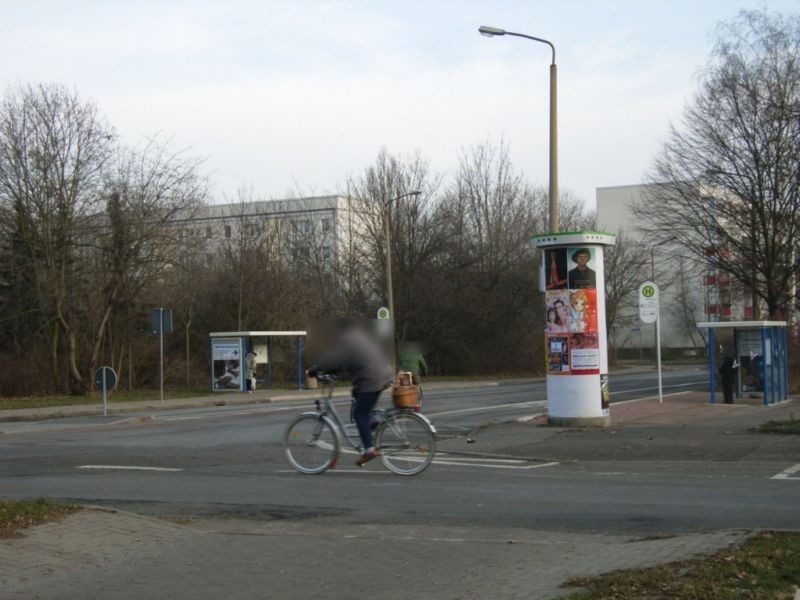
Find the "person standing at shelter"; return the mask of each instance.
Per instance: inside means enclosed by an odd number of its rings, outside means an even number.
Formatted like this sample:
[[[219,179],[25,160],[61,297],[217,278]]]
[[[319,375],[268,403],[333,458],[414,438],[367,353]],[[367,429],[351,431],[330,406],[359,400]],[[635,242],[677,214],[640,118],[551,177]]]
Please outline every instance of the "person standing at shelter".
[[[256,359],[257,353],[252,349],[247,352],[246,359],[247,378],[246,383],[248,393],[252,393],[256,385]]]
[[[725,358],[719,370],[723,389],[724,403],[729,404],[733,404],[733,389],[736,376],[739,367],[732,357],[728,355]]]

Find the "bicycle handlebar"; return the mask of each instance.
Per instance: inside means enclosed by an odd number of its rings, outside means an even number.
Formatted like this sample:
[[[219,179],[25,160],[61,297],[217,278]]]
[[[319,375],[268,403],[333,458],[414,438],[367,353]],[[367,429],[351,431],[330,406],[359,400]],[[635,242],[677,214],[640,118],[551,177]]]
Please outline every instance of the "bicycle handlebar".
[[[321,372],[317,372],[315,376],[318,381],[328,383],[332,383],[337,381],[338,377],[331,373]]]

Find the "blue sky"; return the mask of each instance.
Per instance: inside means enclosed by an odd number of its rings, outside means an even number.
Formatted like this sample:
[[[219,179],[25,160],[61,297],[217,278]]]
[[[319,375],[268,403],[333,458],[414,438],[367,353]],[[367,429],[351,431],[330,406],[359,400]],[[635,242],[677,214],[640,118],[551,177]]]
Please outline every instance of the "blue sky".
[[[595,187],[640,182],[671,121],[677,121],[709,53],[717,21],[733,18],[740,9],[762,7],[785,12],[796,10],[796,2],[773,0],[767,3],[734,0],[612,1],[431,1],[413,0],[253,2],[105,1],[20,2],[0,0],[0,85],[3,89],[20,82],[60,82],[95,102],[126,141],[134,144],[158,132],[173,139],[173,145],[206,158],[214,202],[233,197],[240,186],[251,188],[257,196],[280,197],[292,192],[323,193],[341,191],[348,175],[360,172],[382,147],[399,154],[423,153],[437,172],[453,172],[461,149],[486,140],[508,142],[515,165],[535,184],[547,184],[548,47],[516,38],[482,38],[476,31],[482,23],[550,39],[557,45],[559,72],[560,184],[593,205]]]

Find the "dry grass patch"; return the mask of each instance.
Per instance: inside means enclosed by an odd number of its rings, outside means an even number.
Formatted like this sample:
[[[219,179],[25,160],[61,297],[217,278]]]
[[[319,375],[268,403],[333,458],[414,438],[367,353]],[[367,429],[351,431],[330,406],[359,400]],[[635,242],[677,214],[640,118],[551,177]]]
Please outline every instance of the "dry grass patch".
[[[724,549],[709,557],[676,562],[648,568],[619,571],[596,577],[579,577],[569,580],[564,586],[586,588],[569,596],[570,600],[727,600],[737,598],[752,600],[792,600],[795,596],[795,586],[800,586],[800,532],[763,532],[752,537],[740,545]]]
[[[41,498],[36,500],[10,501],[0,501],[0,539],[6,538],[19,537],[19,533],[22,529],[62,518],[81,509],[77,506],[58,503]]]

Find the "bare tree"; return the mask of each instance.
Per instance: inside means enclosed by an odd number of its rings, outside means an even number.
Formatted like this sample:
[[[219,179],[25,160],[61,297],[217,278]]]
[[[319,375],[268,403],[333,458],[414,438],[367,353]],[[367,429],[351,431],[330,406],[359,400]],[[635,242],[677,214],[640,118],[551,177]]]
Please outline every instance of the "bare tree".
[[[800,74],[800,17],[745,10],[732,22],[721,25],[710,63],[701,78],[700,90],[686,109],[681,128],[673,127],[652,171],[653,194],[634,209],[650,239],[667,243],[734,276],[752,291],[754,315],[758,314],[758,298],[764,302],[770,317],[778,317],[791,308],[793,283],[799,272],[795,254],[800,216]]]
[[[90,243],[95,214],[101,210],[103,174],[112,152],[113,131],[103,122],[93,104],[83,102],[73,93],[58,85],[22,86],[9,91],[0,106],[0,226],[12,241],[14,271],[27,273],[15,282],[25,287],[25,295],[35,313],[41,335],[48,341],[52,378],[58,388],[66,387],[61,358],[62,348],[66,346],[67,387],[73,392],[82,391],[86,380],[79,363],[78,350],[80,295],[84,293],[85,261],[80,260]]]
[[[355,231],[356,244],[352,248],[354,252],[363,252],[362,256],[348,257],[356,267],[371,275],[362,285],[367,286],[365,297],[375,309],[377,302],[385,302],[387,293],[386,270],[386,243],[384,219],[388,215],[390,226],[393,283],[396,306],[396,333],[401,340],[425,328],[424,320],[426,316],[420,309],[419,288],[430,283],[430,269],[443,246],[444,232],[436,204],[436,196],[441,179],[431,173],[427,162],[419,155],[406,158],[391,155],[382,149],[373,164],[366,168],[361,176],[349,178],[348,192],[355,202],[355,208],[360,217],[361,231]],[[417,190],[423,192],[417,196],[408,196],[396,201],[400,197]]]
[[[650,276],[650,256],[646,243],[626,235],[621,228],[616,238],[616,244],[604,251],[604,263],[606,306],[606,322],[609,330],[626,324],[637,315],[637,301],[636,294],[640,284]]]

